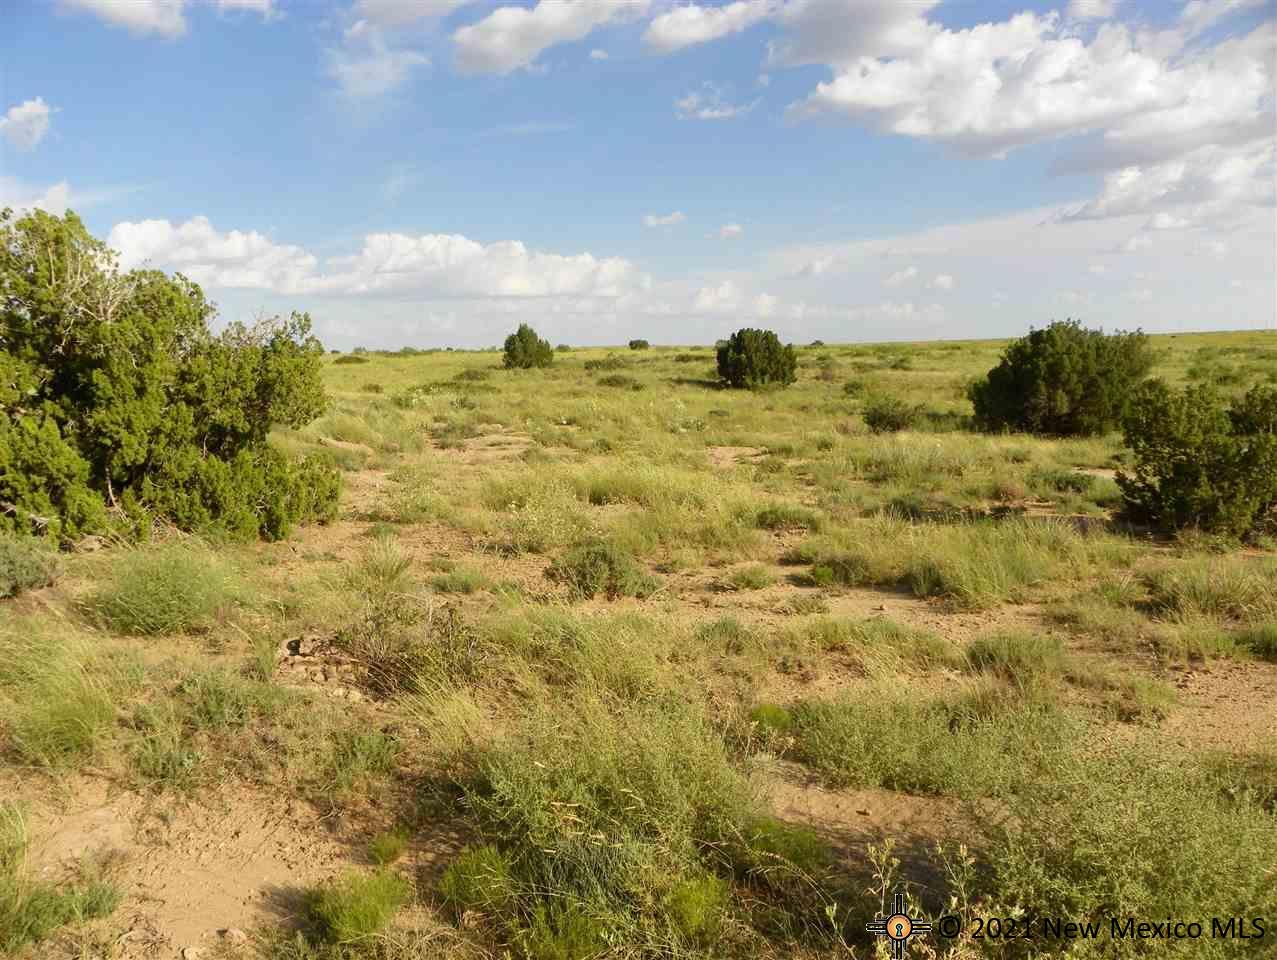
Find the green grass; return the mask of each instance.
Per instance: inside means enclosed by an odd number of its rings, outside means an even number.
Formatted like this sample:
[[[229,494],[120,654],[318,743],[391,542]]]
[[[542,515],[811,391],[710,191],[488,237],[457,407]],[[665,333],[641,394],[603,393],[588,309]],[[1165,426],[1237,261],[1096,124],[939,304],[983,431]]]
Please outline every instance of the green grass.
[[[759,564],[755,564],[742,568],[736,569],[729,574],[727,581],[731,588],[738,590],[756,590],[763,589],[773,584],[776,578],[766,566]]]
[[[98,869],[82,866],[79,877],[72,883],[58,886],[31,879],[26,858],[29,841],[26,820],[21,810],[7,801],[0,803],[0,951],[6,955],[16,954],[25,946],[45,941],[61,928],[111,914],[121,901],[121,893]]]
[[[370,840],[368,848],[370,858],[377,864],[381,866],[387,866],[400,858],[408,848],[410,837],[409,831],[404,827],[397,827],[391,830],[379,833]]]
[[[226,559],[209,548],[186,542],[175,542],[155,547],[140,547],[113,554],[104,585],[88,597],[84,605],[89,618],[97,624],[117,634],[153,636],[188,632],[210,626],[215,619],[245,602],[246,594],[236,573]]]
[[[331,882],[311,891],[307,899],[308,913],[320,939],[331,943],[344,945],[367,943],[382,933],[397,913],[411,898],[412,886],[405,878],[385,868],[368,873],[347,872]]]
[[[1057,679],[1062,675],[1066,662],[1064,646],[1059,637],[1047,634],[1020,631],[999,633],[978,637],[967,647],[966,656],[968,668],[975,672],[992,674],[1026,689]]]
[[[118,703],[129,694],[135,679],[125,665],[108,657],[102,650],[74,635],[49,632],[28,621],[19,621],[0,630],[0,719],[6,729],[8,752],[20,762],[46,768],[71,769],[91,761],[111,734],[119,712]]]
[[[1184,618],[1201,617],[1224,617],[1246,620],[1277,616],[1277,560],[1240,557],[1210,557],[1158,567],[1146,573],[1143,579],[1149,595],[1149,603],[1156,613]]]
[[[834,786],[883,787],[910,793],[966,797],[1006,795],[1030,779],[1048,776],[1056,753],[1070,742],[1074,728],[1067,718],[1050,709],[1018,704],[1015,697],[979,686],[966,696],[928,701],[885,695],[835,701],[805,701],[790,708],[794,719],[795,755]]]
[[[473,569],[458,567],[430,578],[430,585],[436,592],[469,595],[490,588],[490,581],[483,574]]]

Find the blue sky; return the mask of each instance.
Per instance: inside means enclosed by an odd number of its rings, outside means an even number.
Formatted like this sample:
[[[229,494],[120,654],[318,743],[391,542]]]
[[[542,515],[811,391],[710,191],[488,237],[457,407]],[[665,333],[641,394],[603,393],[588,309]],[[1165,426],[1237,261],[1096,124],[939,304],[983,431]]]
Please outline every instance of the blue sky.
[[[1003,336],[1068,315],[1100,325],[1154,330],[1255,328],[1272,324],[1277,302],[1273,5],[1255,0],[1065,0],[1061,4],[918,0],[737,0],[727,3],[650,0],[344,0],[20,0],[8,7],[0,51],[0,205],[74,210],[132,264],[180,270],[202,283],[228,319],[304,308],[333,346],[490,345],[525,319],[556,342],[708,342],[741,325],[765,324],[798,341]]]

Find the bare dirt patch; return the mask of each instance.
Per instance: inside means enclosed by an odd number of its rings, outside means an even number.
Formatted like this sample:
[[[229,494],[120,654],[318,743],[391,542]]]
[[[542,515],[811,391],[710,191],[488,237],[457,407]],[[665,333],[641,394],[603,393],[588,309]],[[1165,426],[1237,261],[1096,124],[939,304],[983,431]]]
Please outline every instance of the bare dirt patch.
[[[1240,662],[1217,660],[1204,667],[1196,667],[1182,673],[1174,680],[1179,702],[1163,725],[1164,737],[1187,747],[1246,751],[1277,742],[1277,665],[1258,662]]]
[[[766,452],[764,449],[755,447],[715,446],[707,448],[706,453],[710,465],[716,468],[723,469],[732,467],[743,461],[749,461],[764,456]]]
[[[294,799],[264,794],[242,786],[207,797],[202,805],[117,791],[103,781],[83,778],[71,786],[69,798],[33,802],[31,821],[33,867],[39,877],[56,881],[84,857],[107,857],[112,862],[115,880],[125,898],[111,919],[121,958],[159,958],[193,956],[225,939],[220,931],[249,930],[263,922],[291,921],[303,888],[330,876],[350,856],[348,848],[325,828],[314,809]]]

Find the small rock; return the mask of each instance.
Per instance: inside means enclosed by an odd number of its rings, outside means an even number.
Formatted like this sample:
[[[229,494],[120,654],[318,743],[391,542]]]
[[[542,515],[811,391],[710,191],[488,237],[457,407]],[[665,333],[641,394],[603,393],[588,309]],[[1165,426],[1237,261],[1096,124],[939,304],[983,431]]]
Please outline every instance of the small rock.
[[[866,816],[870,816],[872,812],[868,809],[858,809],[857,812],[859,815]]]
[[[100,550],[106,546],[106,542],[102,537],[94,535],[90,535],[83,538],[74,545],[74,549],[78,552],[94,552]]]
[[[201,948],[193,946],[187,946],[180,951],[181,960],[200,960],[204,956],[206,951]]]
[[[879,604],[872,608],[876,611],[886,611],[887,608],[885,604]]]
[[[244,944],[249,940],[248,935],[242,930],[238,928],[228,928],[219,931],[220,936],[229,943],[238,944]]]

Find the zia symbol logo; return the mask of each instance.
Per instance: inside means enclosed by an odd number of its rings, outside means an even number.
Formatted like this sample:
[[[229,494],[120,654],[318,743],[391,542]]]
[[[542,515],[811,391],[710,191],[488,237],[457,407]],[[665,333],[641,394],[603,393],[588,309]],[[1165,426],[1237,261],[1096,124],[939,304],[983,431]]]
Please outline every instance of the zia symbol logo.
[[[910,937],[927,933],[932,929],[931,923],[909,916],[906,909],[905,896],[902,890],[893,894],[891,915],[883,919],[876,919],[866,925],[867,932],[890,939],[892,947],[892,957],[896,960],[903,960],[907,943]]]

